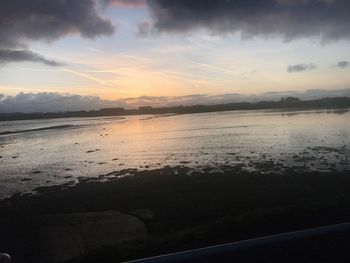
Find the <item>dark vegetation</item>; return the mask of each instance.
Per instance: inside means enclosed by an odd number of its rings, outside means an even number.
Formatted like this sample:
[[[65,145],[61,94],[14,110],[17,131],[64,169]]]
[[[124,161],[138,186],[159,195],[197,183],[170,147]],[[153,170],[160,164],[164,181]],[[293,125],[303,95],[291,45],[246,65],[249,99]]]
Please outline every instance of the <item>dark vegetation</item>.
[[[224,173],[192,171],[188,167],[165,168],[149,171],[128,170],[115,172],[116,176],[130,173],[135,175],[102,182],[104,175],[97,179],[83,179],[74,187],[61,186],[40,188],[37,195],[15,196],[0,203],[0,219],[9,223],[16,219],[34,215],[95,211],[116,210],[126,214],[135,209],[145,208],[151,210],[154,215],[154,219],[146,222],[150,238],[121,251],[109,247],[86,256],[81,262],[103,262],[113,262],[200,247],[220,243],[246,239],[271,234],[348,221],[350,220],[350,179],[348,172],[310,173],[300,173],[292,172],[281,175],[273,174],[262,175],[258,173],[248,173],[227,168]]]
[[[77,117],[89,117],[112,116],[137,115],[138,114],[168,114],[172,113],[179,114],[209,112],[220,111],[243,110],[277,109],[308,109],[331,108],[345,108],[350,107],[350,98],[346,97],[327,98],[303,101],[293,97],[286,97],[288,98],[283,98],[279,101],[274,101],[246,102],[211,105],[176,106],[170,107],[154,108],[150,106],[139,107],[138,109],[110,108],[100,109],[102,110],[82,111],[53,112],[45,113],[41,112],[27,113],[0,113],[0,121],[17,120],[42,119],[54,118]]]

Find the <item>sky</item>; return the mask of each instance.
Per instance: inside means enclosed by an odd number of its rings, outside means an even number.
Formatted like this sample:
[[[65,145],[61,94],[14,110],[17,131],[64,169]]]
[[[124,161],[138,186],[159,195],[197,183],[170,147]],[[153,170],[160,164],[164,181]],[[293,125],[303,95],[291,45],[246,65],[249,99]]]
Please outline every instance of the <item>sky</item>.
[[[348,95],[350,84],[350,1],[346,0],[179,0],[34,0],[2,0],[0,4],[0,112],[25,111],[54,111],[92,109],[107,106],[135,107],[149,104],[157,106],[180,104],[226,102],[269,96],[275,98],[288,94],[303,96],[308,98],[327,95]]]

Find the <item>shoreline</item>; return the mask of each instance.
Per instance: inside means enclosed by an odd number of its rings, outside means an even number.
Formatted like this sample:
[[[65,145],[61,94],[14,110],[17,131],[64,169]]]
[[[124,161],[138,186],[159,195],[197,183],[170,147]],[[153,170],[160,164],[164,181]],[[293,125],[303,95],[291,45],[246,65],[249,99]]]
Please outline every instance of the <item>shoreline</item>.
[[[85,256],[86,262],[94,262],[93,258],[102,254],[107,259],[114,260],[114,262],[178,251],[266,235],[343,222],[350,220],[350,182],[349,171],[310,172],[306,173],[290,171],[279,174],[273,172],[263,175],[257,172],[245,172],[231,167],[221,172],[205,169],[197,171],[185,166],[176,166],[143,171],[134,169],[113,172],[114,178],[105,179],[112,174],[102,175],[96,178],[85,178],[74,186],[63,185],[39,188],[34,195],[16,196],[0,201],[0,216],[2,223],[15,221],[21,218],[46,215],[106,211],[116,211],[130,215],[134,210],[145,209],[154,215],[153,219],[144,221],[148,231],[148,238],[140,243],[135,244],[115,254],[112,249],[100,250]]]
[[[350,107],[350,97],[328,97],[319,99],[307,100],[303,100],[293,97],[289,97],[285,99],[283,98],[279,101],[240,102],[209,105],[196,105],[165,107],[153,108],[152,106],[140,107],[138,109],[108,108],[98,110],[62,112],[42,112],[22,113],[24,112],[10,113],[0,112],[0,121],[30,120],[45,119],[67,118],[74,117],[109,117],[118,116],[122,117],[127,116],[140,115],[181,114],[206,113],[214,112],[233,111],[269,110],[307,110],[332,109],[336,110],[347,109]]]

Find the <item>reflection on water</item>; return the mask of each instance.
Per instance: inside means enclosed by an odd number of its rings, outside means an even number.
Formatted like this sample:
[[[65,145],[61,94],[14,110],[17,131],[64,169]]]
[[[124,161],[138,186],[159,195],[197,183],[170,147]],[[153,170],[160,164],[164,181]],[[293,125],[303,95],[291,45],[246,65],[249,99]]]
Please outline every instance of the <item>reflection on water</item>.
[[[15,192],[33,189],[38,186],[75,181],[82,176],[95,176],[113,171],[127,168],[150,169],[167,165],[184,165],[192,167],[231,165],[238,165],[244,170],[254,170],[264,173],[272,171],[282,173],[290,169],[308,171],[337,171],[350,169],[350,110],[319,110],[317,111],[247,111],[219,112],[183,115],[161,116],[134,116],[106,118],[74,118],[47,120],[3,122],[0,127],[0,167],[0,184],[2,197]]]

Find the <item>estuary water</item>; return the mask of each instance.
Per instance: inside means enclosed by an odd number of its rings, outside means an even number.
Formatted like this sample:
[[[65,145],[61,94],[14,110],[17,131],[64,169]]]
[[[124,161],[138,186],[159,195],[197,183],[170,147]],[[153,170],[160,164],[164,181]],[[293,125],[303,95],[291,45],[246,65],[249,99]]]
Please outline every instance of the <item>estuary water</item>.
[[[263,174],[272,172],[281,174],[291,171],[321,172],[350,170],[350,108],[340,110],[326,110],[282,111],[278,110],[258,111],[233,111],[177,115],[147,115],[116,117],[84,118],[69,118],[41,120],[0,122],[0,199],[14,194],[31,191],[37,187],[67,183],[75,184],[81,177],[94,177],[116,171],[130,168],[143,169],[154,169],[166,166],[187,166],[197,170],[207,166],[217,170],[224,166]]]

